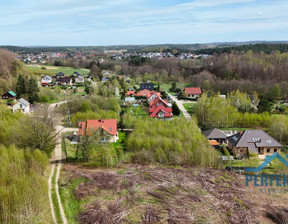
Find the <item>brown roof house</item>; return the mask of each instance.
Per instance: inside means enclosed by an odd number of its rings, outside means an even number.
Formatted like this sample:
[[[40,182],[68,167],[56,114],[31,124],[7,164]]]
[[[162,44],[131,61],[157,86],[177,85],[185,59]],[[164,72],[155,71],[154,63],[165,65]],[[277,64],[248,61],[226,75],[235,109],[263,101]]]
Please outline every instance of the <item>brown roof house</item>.
[[[269,135],[263,131],[261,130],[245,130],[247,131],[240,132],[234,135],[228,137],[228,147],[232,150],[234,155],[237,156],[249,156],[249,153],[259,154],[257,155],[261,158],[265,158],[266,155],[271,155],[276,152],[280,153],[282,146],[281,144]]]
[[[220,144],[227,143],[227,136],[220,130],[216,128],[208,130],[202,132],[205,137],[209,140],[215,140]]]

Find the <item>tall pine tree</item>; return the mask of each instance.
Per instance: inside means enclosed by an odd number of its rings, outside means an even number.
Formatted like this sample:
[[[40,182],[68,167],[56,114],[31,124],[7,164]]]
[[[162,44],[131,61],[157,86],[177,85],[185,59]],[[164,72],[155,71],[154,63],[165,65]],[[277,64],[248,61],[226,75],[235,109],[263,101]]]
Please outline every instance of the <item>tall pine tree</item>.
[[[27,94],[28,92],[28,99],[31,104],[35,103],[33,102],[38,102],[39,100],[39,94],[38,94],[40,90],[38,86],[37,81],[33,78],[31,78],[28,83]]]
[[[18,100],[20,97],[21,99],[21,95],[26,94],[26,89],[24,77],[20,74],[18,77],[17,83],[16,86],[16,92]]]

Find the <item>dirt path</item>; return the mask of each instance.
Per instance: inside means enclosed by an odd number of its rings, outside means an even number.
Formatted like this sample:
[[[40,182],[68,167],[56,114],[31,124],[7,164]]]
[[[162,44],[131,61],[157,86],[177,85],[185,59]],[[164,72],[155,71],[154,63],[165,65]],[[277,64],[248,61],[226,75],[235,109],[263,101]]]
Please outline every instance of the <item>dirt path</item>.
[[[53,220],[54,223],[57,224],[57,221],[55,215],[54,207],[52,199],[52,192],[53,184],[55,189],[58,203],[63,224],[68,224],[67,220],[62,204],[59,192],[59,187],[58,182],[60,174],[60,172],[62,164],[61,162],[64,158],[62,151],[61,144],[61,134],[67,132],[76,131],[79,129],[71,128],[66,128],[60,125],[56,125],[56,130],[58,134],[57,144],[54,151],[52,158],[51,157],[50,161],[52,164],[51,173],[48,180],[48,187],[50,204],[51,208],[51,212]],[[58,103],[52,104],[50,104],[48,108],[48,112],[51,113],[53,112],[55,107],[62,104],[67,102],[68,101],[63,101]],[[55,163],[57,167],[55,183],[52,183],[52,179],[55,169]]]

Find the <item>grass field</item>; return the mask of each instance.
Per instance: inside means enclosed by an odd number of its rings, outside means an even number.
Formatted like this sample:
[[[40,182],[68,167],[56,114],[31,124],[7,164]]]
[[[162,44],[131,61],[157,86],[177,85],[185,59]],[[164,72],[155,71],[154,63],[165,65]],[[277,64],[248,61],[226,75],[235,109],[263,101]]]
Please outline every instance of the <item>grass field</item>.
[[[186,110],[190,115],[194,114],[194,107],[196,106],[196,102],[194,103],[183,103],[183,105]]]
[[[161,88],[166,91],[173,95],[176,95],[176,93],[172,93],[168,90],[171,88],[172,84],[172,82],[168,82],[170,83],[161,83],[160,88]],[[189,83],[184,83],[176,82],[176,88],[180,88],[182,90],[186,87],[188,87],[192,85]]]
[[[31,72],[35,74],[42,74],[55,75],[60,72],[62,72],[66,75],[73,75],[74,72],[77,72],[83,75],[89,74],[89,70],[87,69],[77,69],[70,67],[51,66],[41,65],[26,65],[26,69]],[[45,67],[47,69],[41,69]]]

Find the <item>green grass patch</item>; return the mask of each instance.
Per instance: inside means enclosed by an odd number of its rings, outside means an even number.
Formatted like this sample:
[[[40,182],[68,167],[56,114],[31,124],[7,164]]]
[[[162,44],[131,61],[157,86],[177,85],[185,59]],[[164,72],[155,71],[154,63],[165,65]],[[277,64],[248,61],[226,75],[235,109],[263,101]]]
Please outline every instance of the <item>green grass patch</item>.
[[[149,114],[148,111],[145,109],[141,107],[131,107],[127,109],[127,113],[134,116],[138,117],[139,116],[147,116],[148,118]]]
[[[183,105],[187,112],[191,115],[195,114],[194,113],[194,109],[196,105],[196,101],[195,103],[183,103]]]
[[[87,69],[77,69],[70,67],[53,66],[43,65],[26,65],[26,69],[31,72],[35,74],[40,74],[55,75],[60,72],[62,72],[66,75],[73,75],[74,72],[77,72],[81,74],[81,75],[85,75],[89,74],[89,70]],[[42,69],[42,68],[46,68],[47,69]]]
[[[119,138],[116,143],[113,143],[113,146],[118,154],[119,156],[119,151],[121,150],[126,151],[126,145],[127,137],[127,133],[125,132],[118,132],[118,136]]]
[[[66,183],[65,181],[64,183],[62,178],[61,180],[59,190],[60,195],[63,207],[67,220],[69,224],[76,224],[78,223],[77,216],[81,210],[81,206],[80,201],[77,200],[74,194],[74,192],[78,187],[80,183],[84,182],[84,178],[79,178],[81,179],[72,179]]]
[[[55,168],[52,178],[52,192],[51,197],[52,195],[52,200],[54,208],[56,219],[58,224],[64,223],[62,221],[61,212],[60,214],[60,209],[56,193],[55,185],[56,181],[57,166],[55,166]]]

